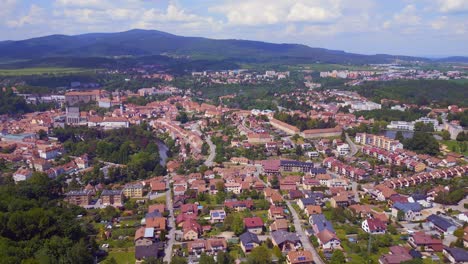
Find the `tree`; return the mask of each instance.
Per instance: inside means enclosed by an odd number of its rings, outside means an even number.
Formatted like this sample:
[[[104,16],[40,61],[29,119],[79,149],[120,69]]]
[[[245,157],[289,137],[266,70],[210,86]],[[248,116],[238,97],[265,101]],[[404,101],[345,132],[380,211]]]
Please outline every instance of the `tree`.
[[[402,132],[401,131],[397,131],[395,137],[395,139],[401,142],[403,142],[405,138],[404,137]]]
[[[346,261],[346,259],[342,251],[340,250],[334,250],[332,255],[330,261],[331,264],[338,264],[345,263]]]
[[[47,139],[47,132],[42,129],[41,128],[38,132],[38,136],[40,140],[43,140]]]
[[[112,258],[106,260],[105,263],[106,264],[117,264],[117,262],[114,257],[110,257]]]
[[[456,138],[457,141],[463,141],[468,140],[468,134],[463,132],[459,132]]]
[[[274,174],[270,182],[271,187],[274,189],[278,189],[279,187],[279,180],[277,175],[275,174]]]
[[[243,233],[244,229],[244,224],[243,219],[240,214],[235,214],[232,224],[231,228],[233,232],[237,235],[239,235]]]
[[[201,264],[216,264],[215,260],[212,256],[208,256],[206,253],[202,253],[200,257],[199,262]]]
[[[405,219],[405,214],[402,210],[398,210],[397,215],[397,220],[400,221],[404,221]]]
[[[186,258],[178,256],[173,256],[171,262],[171,264],[186,264],[188,263]]]
[[[232,264],[234,262],[230,255],[228,254],[224,251],[218,251],[216,259],[216,264]]]
[[[255,247],[247,258],[247,263],[250,264],[265,264],[272,263],[271,259],[272,261],[271,253],[265,245],[260,245],[262,246]]]
[[[176,118],[176,120],[182,123],[183,124],[187,123],[189,120],[188,116],[186,112],[179,112],[179,114]]]
[[[407,149],[412,150],[418,153],[433,155],[437,155],[439,152],[439,145],[437,141],[431,134],[420,132],[415,132],[412,138],[404,141],[404,147]]]
[[[446,130],[442,130],[441,132],[441,136],[443,140],[450,140],[450,133]]]

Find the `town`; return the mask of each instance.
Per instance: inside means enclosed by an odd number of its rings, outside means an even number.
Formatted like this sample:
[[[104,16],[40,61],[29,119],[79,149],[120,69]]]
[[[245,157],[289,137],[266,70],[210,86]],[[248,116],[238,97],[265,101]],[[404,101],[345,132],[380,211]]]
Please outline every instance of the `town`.
[[[303,70],[296,72],[267,70],[263,73],[249,70],[203,71],[181,77],[140,69],[107,71],[109,75],[126,74],[125,84],[141,79],[154,81],[153,86],[134,89],[102,89],[98,84],[73,82],[63,92],[42,94],[25,93],[14,87],[3,87],[2,94],[23,99],[28,105],[48,104],[54,106],[46,110],[0,116],[0,166],[4,177],[10,176],[16,186],[41,177],[63,182],[62,200],[71,206],[80,207],[78,220],[90,225],[99,248],[101,263],[220,263],[369,263],[392,264],[415,260],[424,261],[415,263],[466,263],[468,259],[468,202],[466,198],[468,167],[467,158],[468,134],[466,130],[468,109],[465,105],[423,105],[386,98],[376,101],[350,89],[332,87],[319,83],[320,79],[344,78],[347,85],[358,86],[360,81],[371,81],[420,78],[424,75],[429,79],[466,78],[463,72],[422,72],[381,65],[374,71],[350,71],[314,72]],[[205,87],[212,85],[272,85],[290,81],[295,77],[302,86],[269,94],[278,104],[277,109],[257,108],[256,101],[246,108],[241,103],[243,91],[228,91],[224,94],[208,96]],[[202,86],[177,87],[178,77]]]

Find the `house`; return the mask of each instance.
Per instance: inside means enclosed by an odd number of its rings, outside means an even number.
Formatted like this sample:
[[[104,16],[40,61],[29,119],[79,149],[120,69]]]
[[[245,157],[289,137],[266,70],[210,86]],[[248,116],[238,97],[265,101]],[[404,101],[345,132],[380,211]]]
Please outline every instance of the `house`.
[[[292,251],[288,252],[286,259],[287,264],[313,264],[314,262],[312,253],[309,251]]]
[[[414,248],[418,249],[422,249],[422,251],[430,251],[441,252],[443,249],[442,239],[433,238],[431,235],[425,233],[422,231],[412,234],[408,239],[408,243]]]
[[[32,171],[30,169],[20,168],[13,174],[13,178],[15,182],[16,183],[20,181],[24,181],[28,179],[32,176]]]
[[[249,252],[254,248],[260,245],[260,240],[259,240],[257,235],[249,232],[245,232],[239,236],[241,247],[244,252],[245,253]]]
[[[421,212],[422,208],[420,204],[418,203],[402,203],[398,202],[393,205],[392,211],[392,215],[394,218],[399,220],[398,217],[398,212],[403,212],[405,218],[400,220],[409,221],[418,221],[422,220],[422,216],[423,217]]]
[[[262,219],[259,217],[251,217],[247,218],[244,218],[244,225],[248,232],[250,232],[258,235],[262,233],[264,224]]]
[[[317,205],[317,202],[315,198],[309,197],[311,198],[307,198],[299,199],[297,203],[299,207],[301,210],[305,210],[306,207],[310,205]]]
[[[240,194],[242,190],[242,187],[240,183],[234,182],[227,182],[229,183],[225,183],[224,186],[226,192],[231,192],[235,194]]]
[[[160,193],[165,192],[167,187],[165,182],[161,181],[151,181],[150,184],[151,192],[156,193]]]
[[[271,232],[280,230],[287,231],[288,231],[289,227],[289,224],[287,220],[285,219],[277,219],[271,224],[269,229],[270,229]]]
[[[226,218],[226,212],[223,210],[210,210],[210,223],[223,223],[225,218]]]
[[[183,186],[174,186],[174,196],[177,196],[184,195],[187,188]]]
[[[136,263],[143,263],[144,260],[148,258],[157,258],[161,257],[161,256],[163,245],[162,243],[153,243],[155,244],[147,245],[135,246],[135,253]]]
[[[153,244],[154,240],[154,228],[149,228],[141,227],[136,230],[134,240],[135,246],[147,246]]]
[[[197,240],[188,242],[187,245],[188,251],[190,255],[200,255],[203,253],[205,253],[209,255],[213,255],[220,251],[226,251],[227,249],[227,243],[225,239],[223,238],[209,238],[211,239],[203,240]]]
[[[134,183],[136,184],[128,184],[124,186],[123,191],[124,196],[128,198],[142,198],[143,196],[143,184],[139,183]]]
[[[283,219],[287,216],[285,215],[284,211],[284,208],[282,207],[271,205],[268,211],[268,216],[270,220]]]
[[[337,237],[335,233],[327,229],[325,229],[320,232],[316,234],[317,239],[321,248],[325,250],[331,250],[342,247],[341,246],[341,242],[339,238]]]
[[[439,215],[432,214],[426,219],[430,226],[431,227],[442,233],[447,234],[453,234],[454,232],[457,228],[456,224],[451,220],[443,217]]]
[[[189,220],[184,222],[182,227],[183,233],[183,238],[185,241],[189,240],[193,240],[198,239],[199,235],[200,234],[202,229],[200,225],[194,220],[193,219],[189,219]]]
[[[188,215],[192,215],[192,214],[196,216],[198,215],[198,206],[195,204],[183,204],[181,207],[181,213],[184,214]]]
[[[248,209],[250,209],[249,210],[253,208],[253,200],[241,200],[243,201],[235,200],[226,200],[224,203],[224,205],[228,208],[233,209],[237,211],[242,211]]]
[[[445,247],[442,252],[445,257],[451,262],[449,263],[468,263],[468,251],[462,248],[455,248]]]
[[[387,227],[386,223],[378,219],[374,218],[368,218],[362,222],[362,229],[366,232],[370,234],[385,234],[386,232]]]
[[[315,234],[316,234],[326,229],[333,233],[335,233],[335,231],[330,221],[327,220],[323,214],[314,214],[309,217],[309,223],[310,223]]]
[[[380,257],[379,260],[379,264],[399,264],[402,262],[411,260],[413,258],[410,254],[408,249],[404,247],[400,246],[392,246],[391,245],[389,254],[385,254]]]
[[[273,245],[278,246],[281,250],[283,252],[288,252],[292,250],[296,250],[303,246],[302,245],[299,237],[296,233],[292,233],[281,230],[277,231],[275,231],[271,233],[271,234]]]
[[[322,210],[321,206],[317,205],[309,205],[305,207],[305,212],[307,216],[308,217],[309,217],[314,214],[322,214]]]
[[[351,203],[351,202],[348,197],[348,193],[344,192],[342,192],[335,196],[330,199],[330,204],[333,208],[342,207],[346,207],[350,205]]]
[[[167,230],[166,229],[166,218],[161,216],[154,216],[149,217],[145,217],[145,226],[148,228],[154,228],[154,231],[158,232]]]
[[[380,201],[385,201],[391,197],[392,195],[396,195],[397,193],[392,189],[384,185],[377,185],[375,188],[376,198]]]

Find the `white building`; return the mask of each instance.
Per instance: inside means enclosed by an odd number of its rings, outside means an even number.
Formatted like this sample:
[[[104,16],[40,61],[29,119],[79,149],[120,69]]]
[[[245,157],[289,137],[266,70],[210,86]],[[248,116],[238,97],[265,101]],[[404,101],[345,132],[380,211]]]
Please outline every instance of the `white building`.
[[[350,152],[350,148],[348,144],[346,143],[343,143],[339,144],[336,148],[339,155],[342,156],[346,155]]]
[[[388,129],[400,130],[404,130],[413,131],[414,129],[414,122],[398,121],[390,121],[392,122],[388,125],[387,126]]]

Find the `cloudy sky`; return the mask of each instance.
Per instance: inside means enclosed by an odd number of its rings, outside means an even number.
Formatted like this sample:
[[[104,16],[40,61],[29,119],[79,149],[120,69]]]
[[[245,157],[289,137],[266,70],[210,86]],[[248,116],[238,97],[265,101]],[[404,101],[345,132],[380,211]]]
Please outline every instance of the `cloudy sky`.
[[[200,36],[214,38],[230,38],[258,40],[279,43],[300,43],[312,46],[368,54],[380,53],[429,56],[468,55],[468,0],[176,0],[172,1],[160,0],[0,0],[0,40],[15,40],[52,34],[78,34],[92,32],[117,32],[135,28],[155,29],[185,36]]]

